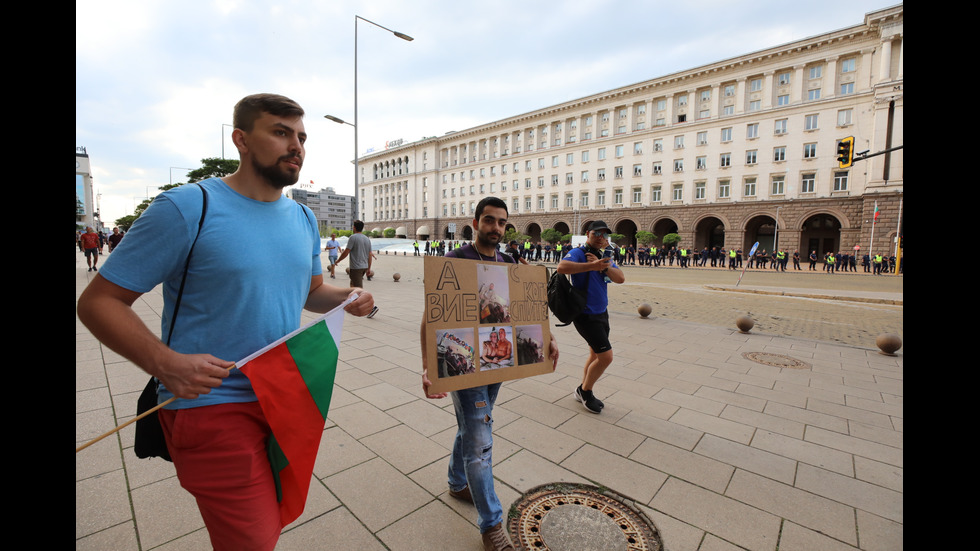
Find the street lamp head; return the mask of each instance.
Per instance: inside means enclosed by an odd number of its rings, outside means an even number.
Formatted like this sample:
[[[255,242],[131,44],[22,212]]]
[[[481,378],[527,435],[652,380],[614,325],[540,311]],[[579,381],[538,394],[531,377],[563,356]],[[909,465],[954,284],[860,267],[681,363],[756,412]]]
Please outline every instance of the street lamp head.
[[[337,117],[330,115],[325,115],[324,118],[339,124],[346,124],[351,126],[355,126],[354,125],[343,120]]]
[[[393,31],[393,34],[398,37],[404,40],[408,41],[412,41],[415,39],[414,38],[401,32]]]

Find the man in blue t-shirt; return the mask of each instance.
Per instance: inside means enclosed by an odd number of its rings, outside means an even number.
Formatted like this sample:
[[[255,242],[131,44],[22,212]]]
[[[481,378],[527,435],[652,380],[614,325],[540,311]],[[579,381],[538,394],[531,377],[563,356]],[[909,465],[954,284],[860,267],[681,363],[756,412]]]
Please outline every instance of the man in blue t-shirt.
[[[331,233],[330,239],[326,243],[324,250],[328,251],[329,266],[330,278],[335,279],[335,270],[338,259],[340,247],[340,243],[336,239],[336,233]]]
[[[586,244],[582,247],[572,248],[562,259],[556,268],[559,273],[571,275],[572,286],[586,291],[587,301],[583,312],[573,321],[573,325],[590,346],[590,355],[585,364],[582,383],[575,391],[575,396],[591,413],[600,413],[605,405],[593,395],[593,387],[614,358],[609,338],[610,329],[607,310],[608,300],[607,281],[622,284],[625,280],[624,273],[609,256],[607,250],[610,230],[603,221],[594,221],[589,227]]]
[[[362,317],[374,308],[371,295],[358,289],[334,287],[323,282],[318,228],[311,211],[283,196],[282,189],[297,182],[305,153],[304,110],[291,99],[271,94],[246,96],[234,108],[232,139],[240,154],[240,165],[234,174],[176,188],[157,196],[77,301],[78,317],[101,342],[159,380],[159,403],[171,396],[180,398],[157,412],[181,486],[194,495],[215,549],[274,549],[283,528],[272,470],[265,449],[271,432],[248,380],[233,364],[299,327],[302,309],[325,314],[357,291],[358,297],[344,309]],[[161,328],[168,345],[147,328],[131,305],[162,282],[164,305]],[[174,318],[179,296],[179,318]]]

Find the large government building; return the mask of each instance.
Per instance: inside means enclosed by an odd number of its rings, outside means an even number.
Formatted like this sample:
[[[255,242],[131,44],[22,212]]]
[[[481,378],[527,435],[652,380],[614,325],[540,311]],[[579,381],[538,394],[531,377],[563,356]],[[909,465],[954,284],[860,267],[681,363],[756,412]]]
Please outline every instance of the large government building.
[[[633,244],[637,231],[681,235],[681,246],[747,250],[756,242],[771,252],[776,241],[781,249],[822,254],[872,245],[875,252],[894,252],[894,237],[902,232],[903,164],[903,4],[867,14],[861,24],[488,123],[473,128],[394,147],[359,158],[359,208],[368,229],[395,228],[398,235],[421,239],[471,239],[474,208],[481,198],[492,194],[508,202],[510,225],[536,242],[544,228],[580,235],[592,220],[602,220]],[[839,140],[853,135],[855,151],[875,155],[840,169],[836,157]],[[872,237],[876,206],[880,213]]]

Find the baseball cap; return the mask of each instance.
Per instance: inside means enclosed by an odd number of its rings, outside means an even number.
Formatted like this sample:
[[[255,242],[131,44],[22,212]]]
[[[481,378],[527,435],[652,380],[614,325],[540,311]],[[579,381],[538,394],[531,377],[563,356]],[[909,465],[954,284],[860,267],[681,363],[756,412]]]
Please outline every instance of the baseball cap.
[[[611,233],[611,231],[606,224],[602,221],[595,221],[590,224],[588,231],[603,231],[607,233]]]

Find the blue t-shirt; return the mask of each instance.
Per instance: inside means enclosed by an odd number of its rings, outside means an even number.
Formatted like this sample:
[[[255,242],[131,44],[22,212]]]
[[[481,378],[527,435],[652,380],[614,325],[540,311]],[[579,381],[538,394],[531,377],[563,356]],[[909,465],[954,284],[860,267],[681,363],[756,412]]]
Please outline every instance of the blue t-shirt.
[[[607,285],[604,274],[598,271],[588,271],[571,275],[572,285],[578,289],[587,290],[587,299],[583,313],[590,314],[600,314],[606,312],[608,306]],[[582,263],[587,263],[585,247],[577,247],[570,250],[562,259]],[[610,267],[617,267],[614,261],[610,262]]]
[[[335,257],[339,256],[340,243],[337,241],[333,239],[327,241],[326,246],[331,247],[328,251],[328,257]]]
[[[312,276],[321,274],[320,239],[315,218],[308,208],[284,197],[270,203],[244,197],[216,177],[200,183],[208,191],[207,211],[201,232],[194,249],[170,347],[180,353],[207,353],[234,363],[299,327]],[[138,220],[99,272],[110,282],[135,292],[146,293],[162,283],[164,300],[160,338],[166,342],[186,259],[201,219],[203,196],[197,185],[185,185],[159,195]],[[257,400],[247,378],[235,368],[220,386],[194,400],[178,400],[167,407],[176,409]],[[173,395],[160,385],[160,403]]]

